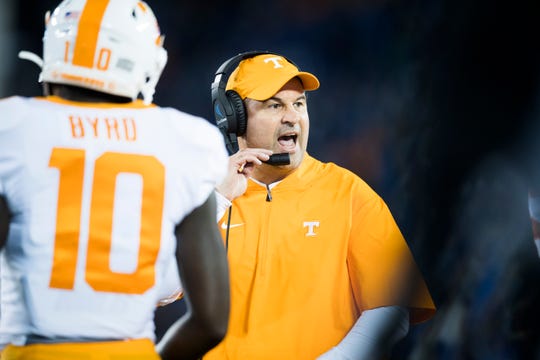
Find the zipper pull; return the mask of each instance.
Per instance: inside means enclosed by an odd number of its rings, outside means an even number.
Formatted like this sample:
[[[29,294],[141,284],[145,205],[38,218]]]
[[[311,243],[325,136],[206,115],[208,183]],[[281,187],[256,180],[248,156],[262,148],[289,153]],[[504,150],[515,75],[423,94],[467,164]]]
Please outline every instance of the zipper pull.
[[[271,202],[272,201],[272,197],[270,188],[268,184],[266,184],[267,194],[266,200],[267,202]]]

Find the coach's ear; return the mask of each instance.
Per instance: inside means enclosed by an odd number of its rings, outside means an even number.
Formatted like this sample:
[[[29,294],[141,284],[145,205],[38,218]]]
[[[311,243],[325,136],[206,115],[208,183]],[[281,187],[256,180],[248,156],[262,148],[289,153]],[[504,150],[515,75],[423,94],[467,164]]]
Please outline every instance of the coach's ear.
[[[0,249],[2,249],[7,241],[7,238],[9,227],[11,216],[11,214],[8,208],[7,203],[4,197],[0,195]]]

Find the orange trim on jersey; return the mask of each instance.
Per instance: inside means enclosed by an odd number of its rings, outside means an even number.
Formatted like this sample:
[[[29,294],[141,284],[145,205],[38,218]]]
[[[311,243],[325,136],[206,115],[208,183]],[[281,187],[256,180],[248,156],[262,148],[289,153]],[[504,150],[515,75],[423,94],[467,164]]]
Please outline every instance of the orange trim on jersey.
[[[44,97],[36,97],[36,99],[41,100],[48,101],[61,104],[81,107],[96,108],[134,108],[138,109],[158,107],[154,104],[145,105],[143,101],[139,99],[131,102],[125,103],[120,103],[98,102],[95,103],[91,102],[82,102],[67,100],[57,96],[48,96]]]
[[[126,360],[135,358],[141,360],[159,360],[160,358],[156,352],[153,342],[149,339],[124,340],[103,342],[42,344],[35,344],[23,346],[7,345],[2,354],[2,360],[29,359],[54,359],[58,360],[80,358],[89,360],[110,359]]]
[[[73,59],[73,65],[75,65],[92,68],[94,63],[94,59],[101,23],[106,9],[109,3],[109,0],[96,0],[92,1],[87,1],[81,15],[75,45]]]

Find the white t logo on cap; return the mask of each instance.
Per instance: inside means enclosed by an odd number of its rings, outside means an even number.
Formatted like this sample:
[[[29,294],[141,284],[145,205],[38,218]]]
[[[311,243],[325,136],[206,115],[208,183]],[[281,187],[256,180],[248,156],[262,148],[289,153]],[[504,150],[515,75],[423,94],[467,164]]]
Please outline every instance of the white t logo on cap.
[[[274,67],[275,69],[284,67],[278,62],[282,60],[282,58],[280,57],[271,57],[263,60],[265,64],[271,61],[274,65]]]

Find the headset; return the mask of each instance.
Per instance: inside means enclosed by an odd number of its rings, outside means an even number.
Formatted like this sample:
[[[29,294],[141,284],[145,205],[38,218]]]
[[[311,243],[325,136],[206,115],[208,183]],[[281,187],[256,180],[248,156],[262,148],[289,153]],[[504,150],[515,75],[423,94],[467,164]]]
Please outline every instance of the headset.
[[[271,53],[267,51],[249,51],[240,53],[225,61],[218,69],[215,74],[215,78],[211,86],[211,90],[212,102],[216,124],[223,135],[230,155],[238,151],[237,137],[244,135],[247,127],[247,117],[245,107],[242,99],[236,91],[232,90],[226,90],[226,85],[231,73],[238,65],[242,61],[249,58],[264,54]]]
[[[245,134],[247,126],[247,116],[245,107],[241,97],[235,90],[226,90],[227,82],[231,74],[241,61],[260,55],[267,54],[277,54],[273,52],[265,51],[250,51],[241,53],[225,61],[216,71],[214,80],[211,85],[211,92],[212,102],[216,124],[224,137],[229,155],[235,154],[238,150],[237,137]],[[296,64],[286,57],[282,56],[284,58],[298,68]]]

